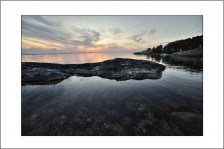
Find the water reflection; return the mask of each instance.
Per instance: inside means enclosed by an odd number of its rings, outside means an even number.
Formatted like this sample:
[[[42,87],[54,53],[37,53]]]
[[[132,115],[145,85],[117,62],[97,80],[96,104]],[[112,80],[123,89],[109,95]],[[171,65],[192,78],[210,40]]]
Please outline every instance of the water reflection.
[[[174,70],[165,71],[165,77],[159,80],[145,80],[139,81],[135,80],[119,81],[104,79],[97,77],[89,77],[87,78],[74,76],[55,85],[33,86],[26,86],[22,87],[22,135],[84,135],[160,135],[202,135],[202,119],[203,109],[201,76],[196,73],[190,74],[180,71],[175,73],[179,77],[171,76],[171,74],[175,74]]]
[[[154,61],[161,64],[175,66],[185,66],[192,69],[189,70],[194,71],[202,71],[203,67],[203,58],[185,57],[162,57],[158,55],[135,55],[131,53],[82,53],[80,54],[60,54],[40,55],[22,55],[22,61],[25,62],[37,62],[50,63],[71,64],[94,63],[92,62],[103,62],[101,61],[117,58],[123,58],[140,59]]]
[[[99,62],[103,62],[101,61],[117,58],[123,58],[142,59],[146,59],[148,58],[140,57],[131,53],[82,53],[80,54],[58,54],[40,55],[22,55],[22,62],[35,62],[50,63],[69,64],[79,64],[84,63]]]
[[[101,77],[81,77],[73,76],[55,85],[28,85],[22,87],[22,135],[46,136],[63,135],[83,135],[87,136],[112,135],[144,135],[148,136],[181,135],[203,135],[203,117],[202,66],[202,60],[194,60],[188,59],[173,59],[165,57],[142,56],[123,54],[111,54],[93,55],[90,54],[82,60],[82,56],[72,55],[58,56],[58,60],[63,56],[66,60],[62,58],[60,63],[78,63],[104,60],[118,57],[122,57],[140,59],[145,59],[161,63],[167,66],[162,78],[158,80],[136,80],[118,81],[99,78]],[[52,63],[55,56],[50,56],[45,60]],[[43,56],[39,60],[43,62]],[[193,70],[201,70],[199,71],[191,71]]]
[[[203,58],[188,57],[174,56],[175,57],[166,56],[162,57],[164,56],[154,55],[147,55],[145,56],[148,60],[153,61],[166,65],[177,66],[185,66],[190,68],[192,68],[188,70],[195,71],[202,71],[203,69]]]
[[[152,80],[138,81],[134,80],[124,81],[119,81],[104,79],[97,77],[93,77],[87,78],[74,76],[56,85],[34,86],[24,86],[22,89],[22,134],[25,135],[202,135],[202,100],[201,85],[197,84],[192,86],[181,86],[187,82],[192,83],[196,80],[183,79],[181,83],[169,82],[169,77],[159,81]],[[182,112],[196,119],[197,123],[189,119],[181,120],[181,116],[176,118],[172,115],[179,112]],[[181,91],[188,89],[188,93]]]

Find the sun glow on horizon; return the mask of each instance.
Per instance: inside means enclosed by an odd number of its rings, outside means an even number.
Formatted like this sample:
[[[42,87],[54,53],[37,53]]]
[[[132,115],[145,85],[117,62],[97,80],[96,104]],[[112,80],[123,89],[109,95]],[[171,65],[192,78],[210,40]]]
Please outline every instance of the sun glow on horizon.
[[[126,52],[128,51],[133,52],[148,48],[166,42],[168,42],[182,38],[187,38],[202,34],[202,16],[22,16],[22,50],[27,53],[35,53],[62,52]],[[174,22],[179,22],[178,24]]]

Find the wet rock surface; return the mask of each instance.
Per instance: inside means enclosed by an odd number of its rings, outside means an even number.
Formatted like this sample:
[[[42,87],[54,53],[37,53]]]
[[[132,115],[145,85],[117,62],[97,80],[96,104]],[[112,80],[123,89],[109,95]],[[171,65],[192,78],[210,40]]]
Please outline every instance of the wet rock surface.
[[[154,62],[143,60],[125,59],[119,58],[115,58],[117,59],[103,61],[103,62],[94,63],[76,64],[60,64],[42,63],[22,62],[22,85],[39,85],[54,84],[58,83],[67,78],[74,75],[87,77],[94,76],[98,76],[103,78],[112,79],[119,80],[117,81],[123,80],[127,80],[132,79],[136,80],[151,79],[160,79],[162,76],[162,71],[165,70],[165,66],[158,64]]]

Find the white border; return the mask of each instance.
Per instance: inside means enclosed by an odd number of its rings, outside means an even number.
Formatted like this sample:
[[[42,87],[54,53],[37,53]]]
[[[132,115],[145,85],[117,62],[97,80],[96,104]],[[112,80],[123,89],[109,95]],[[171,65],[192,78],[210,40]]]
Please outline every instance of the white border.
[[[79,1],[75,2],[69,1],[64,2],[58,1],[52,2],[22,1],[18,2],[14,1],[2,1],[1,11],[2,23],[1,67],[2,77],[1,111],[2,125],[1,131],[3,148],[38,148],[42,147],[61,148],[75,147],[79,148],[83,147],[92,148],[115,147],[138,148],[149,147],[154,148],[158,147],[163,148],[178,148],[183,147],[187,148],[191,147],[210,148],[223,148],[223,58],[223,3],[222,1],[178,2],[171,1],[171,2],[164,1],[152,2],[147,1],[135,2],[103,1],[99,2],[85,1]],[[96,15],[170,15],[203,15],[204,21],[204,137],[114,137],[25,137],[21,137],[21,91],[20,80],[21,69],[20,65],[21,59],[21,15]]]

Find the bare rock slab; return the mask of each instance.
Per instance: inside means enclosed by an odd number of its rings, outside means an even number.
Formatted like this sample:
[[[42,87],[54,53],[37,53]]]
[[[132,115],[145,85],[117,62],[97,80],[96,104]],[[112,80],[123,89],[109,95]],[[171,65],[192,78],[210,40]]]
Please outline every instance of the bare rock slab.
[[[60,64],[42,63],[22,62],[22,85],[28,85],[26,84],[35,85],[55,84],[69,77],[74,75],[87,77],[94,76],[98,76],[103,78],[112,79],[119,81],[132,79],[136,80],[151,79],[159,79],[162,77],[162,73],[165,69],[165,66],[157,63],[145,60],[126,59],[120,58],[115,58],[117,59],[103,61],[103,62],[94,63],[76,64]]]

